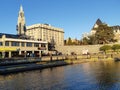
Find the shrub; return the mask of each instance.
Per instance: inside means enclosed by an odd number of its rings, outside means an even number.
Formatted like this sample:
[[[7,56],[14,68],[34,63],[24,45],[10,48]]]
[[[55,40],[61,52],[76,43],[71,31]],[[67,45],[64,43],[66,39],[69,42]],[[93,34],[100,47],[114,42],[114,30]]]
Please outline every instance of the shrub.
[[[112,50],[116,51],[120,49],[120,45],[119,44],[115,44],[112,46]]]
[[[106,51],[111,49],[111,46],[109,45],[105,45],[101,47],[100,46],[100,51],[104,51],[106,54]]]

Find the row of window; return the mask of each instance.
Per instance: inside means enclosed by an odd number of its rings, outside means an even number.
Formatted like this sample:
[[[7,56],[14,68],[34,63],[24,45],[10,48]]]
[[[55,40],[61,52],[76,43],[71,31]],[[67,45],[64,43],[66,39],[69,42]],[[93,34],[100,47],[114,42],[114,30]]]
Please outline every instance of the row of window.
[[[32,47],[32,43],[30,42],[24,43],[26,42],[21,42],[21,46],[24,47],[25,47],[25,43],[26,45],[26,47]],[[11,42],[11,46],[20,46],[20,42],[13,42],[15,41]],[[9,41],[6,41],[5,44],[5,46],[10,46],[10,45]],[[34,43],[34,47],[39,47],[39,43]],[[0,42],[0,46],[4,45],[2,44],[4,43]],[[45,47],[45,44],[42,44],[40,45]]]

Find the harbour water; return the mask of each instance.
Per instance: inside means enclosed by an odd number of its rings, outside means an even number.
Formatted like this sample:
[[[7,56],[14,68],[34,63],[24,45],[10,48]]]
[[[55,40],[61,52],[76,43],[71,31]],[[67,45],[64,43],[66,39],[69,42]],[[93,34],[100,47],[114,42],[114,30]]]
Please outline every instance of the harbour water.
[[[78,64],[71,65],[58,67],[45,69],[41,70],[30,71],[13,74],[5,75],[0,75],[0,90],[120,90],[120,62],[114,62],[110,61],[104,62],[100,61],[102,62],[90,62],[86,63]]]

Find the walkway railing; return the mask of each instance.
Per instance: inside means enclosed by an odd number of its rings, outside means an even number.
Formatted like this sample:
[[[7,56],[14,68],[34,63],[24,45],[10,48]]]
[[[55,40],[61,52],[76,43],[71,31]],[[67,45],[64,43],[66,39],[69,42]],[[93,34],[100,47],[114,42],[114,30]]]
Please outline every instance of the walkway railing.
[[[10,58],[0,59],[0,63],[16,63],[14,64],[19,63],[28,63],[35,62],[46,61],[50,61],[65,60],[87,60],[85,59],[94,60],[101,60],[106,59],[104,60],[111,58],[109,59],[120,58],[120,54],[119,53],[117,54],[96,54],[84,55],[80,54],[82,55],[66,55],[52,56],[44,56],[40,58],[38,57],[28,57],[26,58],[22,57],[18,57]]]

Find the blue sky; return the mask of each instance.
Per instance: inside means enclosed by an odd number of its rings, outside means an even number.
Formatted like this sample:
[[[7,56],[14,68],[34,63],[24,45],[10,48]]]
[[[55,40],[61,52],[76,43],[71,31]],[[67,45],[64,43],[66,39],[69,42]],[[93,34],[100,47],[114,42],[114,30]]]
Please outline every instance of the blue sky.
[[[99,18],[104,22],[110,25],[120,25],[120,0],[0,0],[1,5],[0,6],[0,32],[3,33],[7,33],[16,34],[16,27],[19,9],[20,7],[20,5],[22,5],[25,13],[26,23],[27,26],[38,23],[46,23],[51,24],[51,25],[56,27],[63,28],[65,33],[64,36],[65,39],[69,37],[74,38],[80,39],[83,33],[88,32],[90,32],[91,29],[98,18]]]

